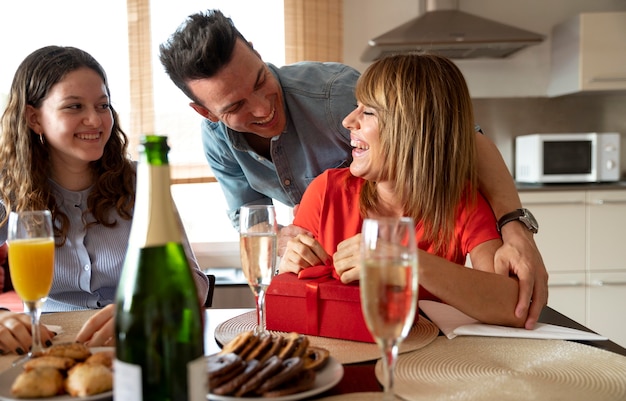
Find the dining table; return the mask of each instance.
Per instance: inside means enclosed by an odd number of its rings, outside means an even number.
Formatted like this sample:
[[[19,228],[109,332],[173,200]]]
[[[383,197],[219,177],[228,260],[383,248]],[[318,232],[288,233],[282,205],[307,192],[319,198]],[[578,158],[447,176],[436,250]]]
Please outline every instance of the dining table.
[[[364,362],[343,364],[343,377],[334,387],[309,399],[316,399],[356,393],[382,392],[382,388],[375,373],[376,359]],[[72,342],[85,321],[96,311],[86,310],[83,311],[44,313],[41,319],[42,323],[55,326],[59,331],[52,343]],[[227,309],[205,308],[205,354],[210,355],[220,351],[222,345],[216,339],[215,332],[219,325],[229,320],[253,311],[253,309],[243,308]],[[539,317],[540,322],[592,332],[592,330],[551,308],[546,306]],[[618,344],[610,340],[594,340],[592,341],[575,341],[582,344],[626,357],[626,349]],[[14,354],[0,355],[0,374],[11,367],[13,362],[18,356]],[[443,334],[439,332],[439,338]]]

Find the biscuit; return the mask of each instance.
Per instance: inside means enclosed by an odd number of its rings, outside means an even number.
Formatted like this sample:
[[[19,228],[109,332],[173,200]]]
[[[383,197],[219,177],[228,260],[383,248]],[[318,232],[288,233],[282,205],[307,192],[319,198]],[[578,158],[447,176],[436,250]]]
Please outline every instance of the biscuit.
[[[247,341],[244,345],[242,349],[238,352],[237,353],[242,359],[246,360],[251,351],[253,351],[260,342],[261,340],[258,335],[254,335],[250,337],[249,337]]]
[[[255,391],[261,395],[282,385],[288,382],[299,374],[304,368],[304,363],[302,359],[298,357],[294,357],[286,359],[282,363],[281,370],[276,374],[262,383],[262,385]]]
[[[300,372],[294,380],[279,387],[273,390],[263,393],[263,398],[272,398],[281,397],[310,390],[314,385],[316,377],[315,371],[305,369]]]
[[[282,359],[286,359],[290,357],[297,347],[301,336],[298,333],[292,332],[284,336],[284,343],[283,347],[279,350],[278,356]]]
[[[249,331],[240,333],[234,338],[225,345],[219,353],[222,354],[232,353],[239,354],[244,347],[245,347],[248,342],[254,335],[253,331]]]
[[[218,376],[228,373],[230,370],[235,369],[237,365],[241,364],[242,360],[240,356],[234,353],[229,353],[223,354],[220,353],[209,356],[206,361],[207,367],[207,373],[209,377]]]
[[[302,357],[306,352],[309,346],[309,338],[303,335],[300,335],[296,342],[296,347],[290,356],[291,357]]]
[[[236,397],[241,397],[249,393],[253,392],[265,381],[280,369],[281,369],[283,360],[274,355],[266,361],[263,365],[262,369],[252,376],[248,381],[243,384],[235,394]]]
[[[245,359],[247,361],[254,359],[259,360],[266,350],[267,350],[272,346],[273,338],[271,334],[267,333],[262,335],[259,339],[255,346],[250,352],[246,354]]]
[[[306,369],[318,370],[325,366],[329,358],[330,353],[327,349],[313,346],[309,346],[303,356],[304,364]]]
[[[275,334],[271,334],[271,338],[272,342],[271,346],[261,355],[257,359],[262,363],[266,362],[268,359],[274,355],[276,355],[283,345],[283,337],[279,335]]]
[[[235,368],[224,374],[219,376],[209,378],[209,388],[216,388],[233,379],[239,375],[245,370],[246,366],[245,362],[241,361],[243,362],[235,367]]]
[[[257,360],[253,359],[246,363],[246,367],[244,371],[240,374],[223,384],[216,388],[211,389],[211,392],[218,395],[228,395],[234,393],[241,385],[247,381],[260,370],[264,365]]]

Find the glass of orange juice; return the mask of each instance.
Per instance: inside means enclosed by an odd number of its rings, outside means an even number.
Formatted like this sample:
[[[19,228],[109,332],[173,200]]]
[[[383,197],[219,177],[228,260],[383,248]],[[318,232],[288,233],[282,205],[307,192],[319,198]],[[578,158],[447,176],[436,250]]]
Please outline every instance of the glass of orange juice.
[[[47,209],[39,211],[31,211],[11,212],[9,216],[8,235],[7,239],[9,266],[13,287],[24,304],[25,310],[31,317],[32,345],[26,360],[42,352],[42,347],[39,322],[43,304],[47,298],[52,284],[54,265],[54,251],[55,247],[51,214]]]

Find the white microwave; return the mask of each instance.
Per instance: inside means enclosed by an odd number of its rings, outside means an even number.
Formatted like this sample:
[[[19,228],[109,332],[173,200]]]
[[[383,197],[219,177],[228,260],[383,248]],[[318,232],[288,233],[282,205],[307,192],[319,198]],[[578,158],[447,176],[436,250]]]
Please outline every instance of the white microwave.
[[[614,182],[620,180],[620,133],[539,133],[515,137],[515,180],[524,183],[576,183],[599,182]]]

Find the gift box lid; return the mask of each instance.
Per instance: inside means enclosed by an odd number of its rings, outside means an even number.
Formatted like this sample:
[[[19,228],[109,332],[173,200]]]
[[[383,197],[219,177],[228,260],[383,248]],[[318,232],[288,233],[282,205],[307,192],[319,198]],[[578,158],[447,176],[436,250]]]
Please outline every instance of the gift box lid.
[[[345,284],[329,276],[318,278],[300,279],[295,273],[282,273],[273,278],[267,290],[267,295],[273,295],[302,298],[306,296],[307,286],[317,286],[318,298],[325,300],[336,300],[350,302],[360,302],[360,290],[358,281],[347,284]]]

